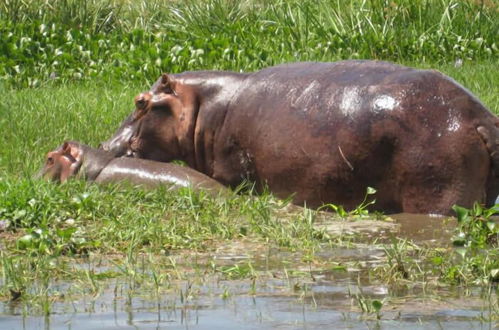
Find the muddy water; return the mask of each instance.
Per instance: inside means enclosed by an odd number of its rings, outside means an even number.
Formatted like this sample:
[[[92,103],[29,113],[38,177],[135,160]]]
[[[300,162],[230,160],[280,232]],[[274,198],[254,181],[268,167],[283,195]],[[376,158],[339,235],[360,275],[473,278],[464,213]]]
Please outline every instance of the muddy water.
[[[158,297],[117,297],[110,290],[98,298],[79,301],[70,305],[55,303],[50,317],[39,317],[23,316],[21,311],[14,306],[3,306],[1,322],[1,329],[105,329],[136,328],[221,329],[253,329],[270,328],[285,329],[320,328],[337,329],[348,328],[358,329],[375,328],[398,329],[404,327],[430,329],[475,329],[488,328],[488,324],[479,320],[487,312],[478,296],[460,296],[454,292],[444,295],[413,298],[406,296],[390,298],[396,302],[387,310],[382,311],[380,320],[354,310],[348,290],[357,290],[350,281],[341,280],[337,281],[321,280],[309,286],[309,293],[304,297],[289,291],[286,283],[270,280],[257,289],[257,294],[249,296],[250,282],[227,281],[204,283],[196,297],[183,302],[174,296],[164,295]],[[363,286],[363,294],[376,299],[382,299],[393,295],[386,286]],[[228,288],[233,296],[223,299],[222,295]]]
[[[220,246],[214,256],[199,256],[196,267],[192,266],[192,257],[178,256],[178,271],[184,273],[183,280],[172,280],[168,288],[159,292],[145,286],[141,287],[126,280],[107,280],[97,295],[77,295],[52,304],[50,316],[34,316],[30,308],[19,304],[6,302],[0,305],[0,329],[142,329],[146,328],[199,329],[396,329],[494,329],[498,323],[487,321],[490,316],[490,305],[497,301],[497,294],[493,293],[487,298],[478,290],[463,292],[458,289],[444,288],[429,291],[417,284],[394,286],[376,281],[369,275],[369,271],[385,261],[383,249],[378,246],[358,244],[354,247],[325,248],[316,254],[318,260],[330,263],[325,267],[303,263],[299,255],[245,241]],[[367,235],[388,239],[391,235],[414,240],[417,244],[448,245],[454,223],[441,218],[402,214],[393,216],[394,221],[377,229],[371,223],[366,227],[343,228],[340,230],[363,232]],[[202,272],[211,262],[220,267],[246,264],[251,261],[257,279],[230,280],[218,273]],[[362,313],[358,300],[368,301],[377,300],[385,302],[380,313]],[[51,289],[62,292],[73,283],[55,283]]]
[[[403,238],[407,238],[419,242],[432,242],[438,245],[444,245],[448,244],[454,229],[457,224],[456,220],[448,217],[434,215],[432,216],[416,214],[402,214],[391,215],[400,226],[397,236]]]

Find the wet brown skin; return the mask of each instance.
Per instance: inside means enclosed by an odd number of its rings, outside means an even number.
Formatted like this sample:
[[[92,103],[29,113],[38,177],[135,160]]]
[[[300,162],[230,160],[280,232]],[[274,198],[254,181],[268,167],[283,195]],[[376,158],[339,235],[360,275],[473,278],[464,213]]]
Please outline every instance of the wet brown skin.
[[[370,61],[344,61],[335,63],[299,63],[280,65],[249,74],[239,74],[227,72],[190,72],[163,76],[146,92],[136,97],[136,109],[123,123],[117,133],[102,146],[116,155],[125,154],[166,162],[176,159],[184,160],[193,168],[226,185],[235,186],[245,179],[255,181],[260,189],[265,185],[278,196],[285,197],[294,194],[294,203],[316,207],[326,203],[336,203],[350,209],[361,203],[368,186],[377,188],[375,209],[388,212],[431,213],[449,214],[454,203],[470,208],[475,201],[492,205],[499,192],[498,172],[499,164],[498,117],[491,113],[469,92],[451,79],[436,71],[417,70],[384,62]]]
[[[203,189],[215,194],[229,192],[226,188],[216,181],[192,169],[173,164],[162,163],[143,159],[127,158],[115,158],[113,154],[103,150],[95,149],[77,142],[66,142],[61,146],[47,154],[46,161],[38,176],[62,183],[71,177],[78,176],[98,183],[121,182],[126,181],[138,185],[149,187],[156,187],[160,185],[167,185],[173,187],[192,187],[196,189]]]

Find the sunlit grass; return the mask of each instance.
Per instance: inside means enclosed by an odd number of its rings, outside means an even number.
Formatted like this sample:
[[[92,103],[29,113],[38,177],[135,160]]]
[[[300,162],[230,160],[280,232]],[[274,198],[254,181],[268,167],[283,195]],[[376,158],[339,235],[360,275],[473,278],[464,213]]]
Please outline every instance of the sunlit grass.
[[[214,69],[251,71],[286,61],[330,61],[342,59],[374,59],[428,63],[452,64],[456,61],[498,60],[499,11],[496,4],[473,1],[437,0],[408,1],[404,0],[337,1],[331,0],[309,1],[269,1],[265,0],[243,1],[220,0],[182,1],[86,1],[8,0],[0,4],[0,81],[17,86],[40,86],[49,80],[62,81],[87,79],[95,76],[143,82],[155,78],[162,72],[177,72],[200,69]]]

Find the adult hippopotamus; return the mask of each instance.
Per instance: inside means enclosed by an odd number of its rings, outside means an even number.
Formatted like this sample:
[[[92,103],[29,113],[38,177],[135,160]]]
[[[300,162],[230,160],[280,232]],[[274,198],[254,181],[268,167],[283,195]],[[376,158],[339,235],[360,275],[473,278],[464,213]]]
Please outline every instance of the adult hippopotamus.
[[[65,182],[69,177],[77,176],[100,183],[119,182],[125,181],[135,184],[150,187],[156,187],[160,185],[167,185],[174,188],[185,187],[206,190],[215,194],[224,193],[228,191],[223,185],[201,173],[189,168],[173,164],[162,163],[144,159],[124,158],[115,158],[113,154],[99,149],[95,149],[77,142],[69,141],[47,154],[46,161],[38,176],[43,177],[59,182]]]
[[[252,73],[240,73],[208,71],[163,75],[149,90],[136,97],[136,109],[124,122],[112,138],[101,146],[116,155],[124,154],[165,162],[177,159],[184,160],[191,167],[226,185],[234,186],[246,179],[253,181],[261,188],[266,185],[276,196],[287,197],[293,193],[293,202],[315,207],[325,203],[336,203],[351,210],[363,200],[367,186],[377,189],[375,209],[391,212],[432,213],[448,214],[455,203],[469,208],[475,201],[492,205],[499,192],[499,119],[482,105],[471,93],[450,78],[434,70],[419,70],[379,61],[343,61],[334,63],[296,63],[280,65]]]

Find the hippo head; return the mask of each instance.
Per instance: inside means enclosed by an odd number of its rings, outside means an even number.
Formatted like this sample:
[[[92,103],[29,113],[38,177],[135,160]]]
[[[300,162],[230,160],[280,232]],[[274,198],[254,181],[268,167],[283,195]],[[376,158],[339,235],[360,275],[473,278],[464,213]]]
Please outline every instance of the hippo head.
[[[48,152],[43,168],[39,172],[37,177],[47,179],[58,182],[64,182],[69,178],[77,174],[80,168],[82,160],[82,149],[76,144],[72,142],[64,142],[62,146],[52,151]]]
[[[135,99],[135,110],[125,120],[112,138],[101,144],[101,148],[117,156],[123,155],[165,162],[177,159],[190,162],[193,148],[194,127],[197,104],[192,88],[178,81],[172,76],[165,74],[152,86],[150,91],[139,94]]]

